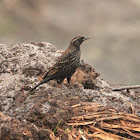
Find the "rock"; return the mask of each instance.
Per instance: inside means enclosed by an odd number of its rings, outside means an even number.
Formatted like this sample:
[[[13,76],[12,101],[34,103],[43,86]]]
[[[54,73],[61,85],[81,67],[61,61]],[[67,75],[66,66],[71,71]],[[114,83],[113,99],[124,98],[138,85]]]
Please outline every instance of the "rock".
[[[138,94],[134,93],[130,95],[131,94],[125,94],[122,92],[113,92],[110,85],[104,80],[97,78],[99,75],[92,67],[83,61],[82,60],[79,67],[75,73],[72,77],[72,83],[76,89],[79,94],[74,94],[65,80],[64,83],[68,91],[70,91],[72,94],[67,93],[63,88],[54,81],[51,81],[47,83],[42,85],[35,90],[33,95],[29,92],[30,88],[41,80],[41,78],[49,69],[52,66],[63,51],[57,50],[54,46],[50,44],[45,42],[40,43],[24,44],[4,45],[0,45],[0,107],[1,114],[0,119],[1,123],[0,124],[1,129],[0,138],[9,139],[30,139],[28,138],[37,139],[47,139],[49,135],[46,129],[54,129],[60,120],[61,120],[60,128],[64,128],[68,125],[66,123],[68,119],[72,117],[74,113],[71,106],[77,104],[81,102],[96,102],[101,104],[107,106],[114,108],[120,111],[131,112],[131,104],[132,105],[137,115],[140,115],[140,102]]]

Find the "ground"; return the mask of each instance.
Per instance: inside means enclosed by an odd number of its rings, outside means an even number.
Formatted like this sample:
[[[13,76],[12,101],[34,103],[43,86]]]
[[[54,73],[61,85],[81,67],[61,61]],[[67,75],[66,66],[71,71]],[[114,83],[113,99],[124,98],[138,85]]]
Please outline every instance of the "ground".
[[[23,44],[5,45],[1,44],[0,47],[1,52],[0,57],[1,62],[0,63],[0,139],[5,140],[24,140],[28,139],[39,140],[43,140],[59,138],[60,140],[60,134],[62,140],[68,139],[68,134],[62,131],[56,130],[55,136],[52,132],[60,121],[59,128],[65,130],[69,127],[68,123],[74,116],[85,115],[92,110],[98,112],[95,104],[94,103],[99,104],[107,110],[113,109],[117,112],[121,112],[129,114],[134,114],[136,119],[140,114],[140,94],[132,90],[128,91],[114,92],[112,90],[112,86],[104,80],[99,78],[100,74],[96,72],[90,65],[86,63],[82,60],[79,67],[75,73],[72,78],[72,83],[77,91],[78,93],[74,93],[72,89],[71,90],[66,81],[64,83],[66,87],[69,92],[67,92],[59,85],[55,81],[51,81],[37,88],[34,92],[30,92],[31,87],[40,81],[42,77],[55,62],[60,55],[61,55],[63,51],[57,50],[54,46],[50,44],[45,42],[39,43]],[[89,103],[93,103],[92,109],[83,109],[82,107],[78,109],[73,108],[73,106],[82,104],[85,102],[88,107]],[[140,123],[139,121],[136,123]],[[136,131],[140,132],[139,130]]]

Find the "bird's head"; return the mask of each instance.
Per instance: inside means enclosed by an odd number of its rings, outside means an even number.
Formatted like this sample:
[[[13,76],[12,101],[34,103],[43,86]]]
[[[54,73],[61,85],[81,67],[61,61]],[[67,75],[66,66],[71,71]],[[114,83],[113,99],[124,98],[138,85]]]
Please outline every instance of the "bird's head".
[[[72,47],[73,46],[75,46],[79,47],[82,43],[84,41],[89,39],[91,39],[83,36],[78,36],[74,38],[73,38],[71,42]]]

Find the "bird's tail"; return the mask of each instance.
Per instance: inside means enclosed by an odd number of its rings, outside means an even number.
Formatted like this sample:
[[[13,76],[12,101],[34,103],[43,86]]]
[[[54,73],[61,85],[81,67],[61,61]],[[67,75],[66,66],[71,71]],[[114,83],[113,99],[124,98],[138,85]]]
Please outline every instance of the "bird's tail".
[[[44,83],[48,82],[50,79],[43,79],[43,80],[39,82],[36,86],[31,89],[30,92],[31,92],[39,86],[43,84]]]

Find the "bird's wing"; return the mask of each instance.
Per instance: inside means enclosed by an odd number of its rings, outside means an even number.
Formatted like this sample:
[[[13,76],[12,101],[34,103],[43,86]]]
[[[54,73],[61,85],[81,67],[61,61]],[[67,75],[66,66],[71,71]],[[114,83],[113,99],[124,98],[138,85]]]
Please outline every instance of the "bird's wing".
[[[69,61],[70,61],[69,56],[70,58],[71,53],[66,50],[58,60],[56,63],[56,64],[53,65],[43,78],[47,78],[46,77],[54,75],[55,73],[65,66],[68,65]]]

